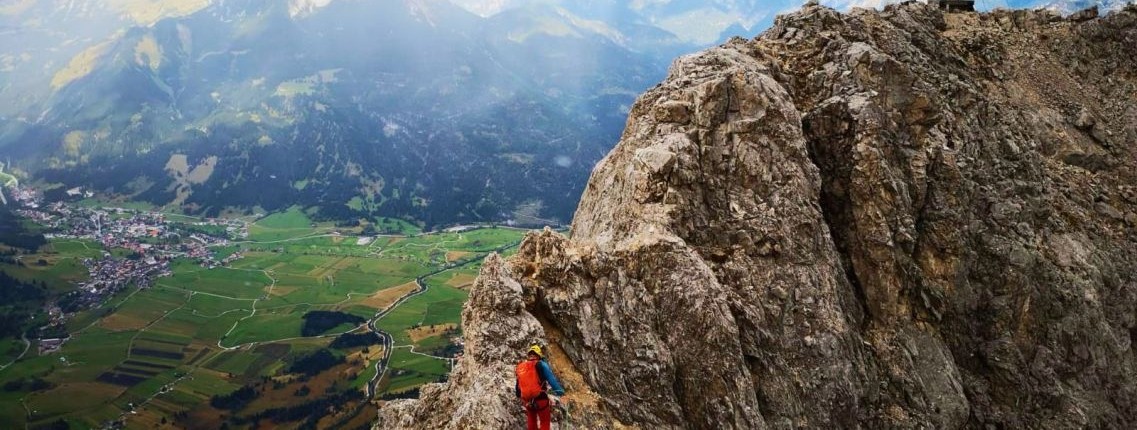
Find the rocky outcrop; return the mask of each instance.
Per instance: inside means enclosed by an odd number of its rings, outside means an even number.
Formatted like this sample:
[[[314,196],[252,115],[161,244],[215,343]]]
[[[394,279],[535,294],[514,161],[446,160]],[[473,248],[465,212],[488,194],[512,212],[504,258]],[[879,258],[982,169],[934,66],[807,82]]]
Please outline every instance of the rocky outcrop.
[[[566,378],[576,428],[1133,428],[1137,419],[1137,130],[1137,8],[1078,23],[1044,11],[949,14],[913,3],[846,15],[813,4],[779,21],[755,41],[738,41],[675,61],[668,79],[639,98],[620,143],[595,169],[572,223],[571,239],[550,231],[528,235],[515,257],[488,260],[462,316],[468,350],[448,384],[425,389],[420,399],[383,405],[378,428],[515,428],[524,419],[512,400],[512,366],[531,340],[552,345],[555,370]]]

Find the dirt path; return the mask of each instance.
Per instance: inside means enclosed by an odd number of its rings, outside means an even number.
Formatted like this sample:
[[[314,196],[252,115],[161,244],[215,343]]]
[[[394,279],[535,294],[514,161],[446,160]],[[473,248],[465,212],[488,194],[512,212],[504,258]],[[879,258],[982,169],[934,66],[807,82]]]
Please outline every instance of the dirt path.
[[[230,347],[226,347],[222,345],[223,340],[233,332],[241,322],[256,315],[257,311],[257,305],[259,301],[270,296],[277,283],[277,279],[272,276],[272,271],[266,269],[260,271],[271,280],[271,282],[266,292],[260,297],[253,300],[250,313],[246,316],[236,321],[233,325],[217,342],[217,346],[223,350],[234,350],[246,345],[255,344],[259,342],[253,342],[245,344],[241,344]]]
[[[30,348],[30,341],[27,339],[25,334],[22,334],[20,339],[24,342],[25,346],[24,350],[16,357],[9,362],[3,365],[0,365],[0,372],[6,369],[10,366],[24,357]]]

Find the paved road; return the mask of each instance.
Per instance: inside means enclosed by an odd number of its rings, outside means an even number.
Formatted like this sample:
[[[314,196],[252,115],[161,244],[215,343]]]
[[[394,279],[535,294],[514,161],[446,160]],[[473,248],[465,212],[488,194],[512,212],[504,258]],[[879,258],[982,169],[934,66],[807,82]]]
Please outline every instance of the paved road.
[[[383,356],[380,360],[376,361],[376,373],[368,383],[367,388],[367,399],[373,399],[376,391],[376,386],[383,376],[389,369],[388,365],[394,346],[393,338],[390,333],[378,329],[375,323],[394,309],[406,301],[427,291],[429,287],[423,280],[428,275],[415,279],[417,288],[405,295],[395,302],[377,313],[367,324],[369,328],[380,336],[383,347]],[[430,274],[433,275],[442,271]]]
[[[368,383],[366,392],[368,399],[373,399],[376,393],[376,386],[389,369],[388,363],[392,352],[395,347],[391,334],[379,329],[375,324],[392,310],[412,298],[426,292],[429,286],[423,281],[428,277],[450,270],[457,269],[466,265],[483,260],[484,258],[473,259],[462,264],[450,267],[446,267],[418,277],[415,281],[418,288],[408,293],[392,304],[379,312],[367,323],[368,328],[379,335],[384,348],[383,357],[375,363],[376,373]],[[496,248],[493,252],[502,252],[507,249],[517,246],[517,243]],[[408,346],[413,348],[413,344]]]

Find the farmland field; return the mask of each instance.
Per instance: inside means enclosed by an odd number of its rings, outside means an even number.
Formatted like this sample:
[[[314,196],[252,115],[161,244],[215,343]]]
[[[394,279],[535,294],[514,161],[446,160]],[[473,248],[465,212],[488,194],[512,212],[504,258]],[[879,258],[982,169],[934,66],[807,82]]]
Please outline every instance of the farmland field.
[[[385,389],[390,392],[399,392],[414,388],[425,383],[433,382],[438,380],[449,372],[447,361],[423,355],[416,354],[405,348],[396,348],[392,354],[390,362],[392,373]]]
[[[219,247],[219,255],[240,257],[212,268],[181,257],[170,261],[170,273],[143,290],[132,285],[101,303],[72,316],[65,327],[70,337],[58,352],[39,355],[34,341],[29,353],[0,373],[0,420],[12,428],[37,427],[63,421],[75,428],[96,428],[120,419],[129,428],[150,428],[186,419],[214,429],[226,423],[242,428],[243,417],[302,404],[322,396],[345,395],[343,411],[374,411],[362,394],[370,379],[379,380],[377,396],[410,391],[424,383],[443,379],[451,367],[447,357],[455,351],[452,339],[459,334],[461,309],[481,261],[489,252],[506,251],[522,239],[522,230],[483,228],[469,231],[361,238],[357,229],[338,229],[330,224],[314,224],[301,209],[291,209],[248,225],[249,238]],[[42,264],[4,265],[3,269],[16,278],[43,281],[50,290],[66,292],[88,276],[82,258],[100,258],[105,250],[96,241],[58,240],[23,258]],[[391,356],[381,376],[374,365],[383,355],[384,345],[362,344],[334,349],[328,345],[345,333],[368,333],[367,320],[391,307],[374,325],[392,336]],[[3,362],[17,357],[25,345],[17,339],[4,339],[0,351]],[[239,389],[257,393],[250,404],[228,398]],[[403,221],[383,220],[388,230],[416,231]],[[336,417],[348,423],[350,414]],[[426,289],[419,294],[418,278]],[[311,375],[300,378],[298,368]]]
[[[83,258],[97,257],[101,255],[102,251],[101,245],[88,241],[66,240],[52,240],[37,252],[32,254],[21,256],[24,265],[0,263],[0,269],[14,277],[25,280],[37,280],[42,281],[53,291],[67,291],[73,289],[72,283],[87,279],[87,269],[80,263]]]
[[[423,325],[450,323],[457,323],[462,305],[467,294],[463,291],[452,287],[442,285],[429,289],[425,292],[408,300],[393,310],[377,323],[378,327],[392,334],[397,344],[412,344],[408,331]]]
[[[253,224],[249,229],[250,238],[256,241],[278,241],[307,236],[332,230],[329,226],[313,224],[308,215],[298,208],[292,208],[287,211],[270,215]]]

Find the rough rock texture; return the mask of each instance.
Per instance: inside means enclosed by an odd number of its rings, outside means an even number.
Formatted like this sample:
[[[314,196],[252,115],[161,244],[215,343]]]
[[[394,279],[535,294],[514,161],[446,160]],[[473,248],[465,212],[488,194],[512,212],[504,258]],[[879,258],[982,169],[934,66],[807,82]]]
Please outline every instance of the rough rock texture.
[[[1077,23],[1042,10],[951,15],[914,3],[843,15],[815,4],[780,19],[756,41],[739,41],[677,60],[667,80],[638,99],[620,144],[596,167],[574,219],[571,239],[549,231],[529,235],[514,258],[488,260],[463,314],[468,352],[448,384],[424,390],[421,399],[384,405],[377,428],[520,428],[523,418],[512,401],[512,367],[530,339],[551,343],[555,371],[566,376],[577,428],[1137,428],[1137,85],[1137,8]]]
[[[513,372],[514,364],[503,358],[516,356],[518,350],[524,351],[533,341],[544,337],[544,332],[537,320],[526,308],[521,285],[504,271],[504,265],[500,257],[495,254],[487,258],[462,313],[463,327],[466,339],[466,353],[450,374],[449,383],[452,387],[462,387],[460,393],[445,385],[433,384],[422,387],[420,397],[433,400],[433,410],[421,410],[393,405],[384,412],[396,419],[381,428],[515,428],[516,417],[510,415],[520,411],[516,402],[510,401],[514,385]],[[445,414],[435,413],[445,409]]]

